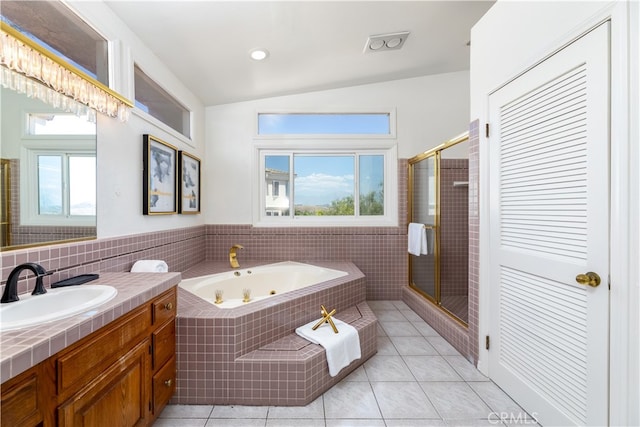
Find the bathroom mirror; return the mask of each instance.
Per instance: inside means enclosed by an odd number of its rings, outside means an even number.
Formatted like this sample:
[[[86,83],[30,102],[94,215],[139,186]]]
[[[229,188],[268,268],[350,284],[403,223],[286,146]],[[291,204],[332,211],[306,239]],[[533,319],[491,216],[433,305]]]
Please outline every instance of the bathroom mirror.
[[[26,94],[2,87],[0,95],[1,110],[0,135],[1,182],[0,189],[0,251],[50,244],[56,242],[96,238],[96,124],[76,115],[54,107]]]

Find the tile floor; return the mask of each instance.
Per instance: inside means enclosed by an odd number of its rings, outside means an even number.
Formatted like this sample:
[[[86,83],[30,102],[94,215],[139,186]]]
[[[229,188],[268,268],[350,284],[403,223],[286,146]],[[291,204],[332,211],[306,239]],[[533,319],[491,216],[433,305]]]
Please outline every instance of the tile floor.
[[[305,407],[198,405],[167,405],[153,427],[207,427],[214,426],[313,427],[408,426],[415,427],[438,426],[505,426],[499,419],[501,415],[517,424],[536,425],[522,409],[497,386],[478,371],[445,340],[404,303],[400,301],[370,301],[369,304],[378,317],[378,353],[339,383]]]

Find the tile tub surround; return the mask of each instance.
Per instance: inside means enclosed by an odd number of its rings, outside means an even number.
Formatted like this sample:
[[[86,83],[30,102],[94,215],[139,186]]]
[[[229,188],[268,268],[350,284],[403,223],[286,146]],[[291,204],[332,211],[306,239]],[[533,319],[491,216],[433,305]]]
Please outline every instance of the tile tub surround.
[[[314,262],[310,264],[348,272],[346,276],[231,309],[221,309],[180,288],[178,293],[177,342],[177,387],[172,403],[201,404],[305,405],[365,361],[376,352],[376,320],[365,302],[365,277],[354,264],[346,262]],[[354,314],[353,307],[357,306],[365,325],[353,323],[360,331],[362,358],[354,362],[335,378],[329,377],[324,352],[320,355],[323,369],[316,369],[319,362],[317,355],[300,353],[316,351],[306,347],[297,352],[298,346],[290,352],[272,351],[268,354],[263,351],[278,342],[278,346],[286,345],[287,338],[295,345],[295,328],[320,317],[320,304],[338,311],[336,316]],[[183,277],[188,278],[229,271],[228,261],[206,261],[184,272]],[[241,268],[249,268],[274,262],[270,261],[249,263],[241,261]]]
[[[46,359],[146,302],[179,283],[181,279],[180,273],[103,273],[98,280],[89,283],[114,286],[119,293],[111,300],[100,306],[83,313],[64,319],[47,323],[34,327],[2,332],[0,339],[0,346],[2,350],[0,357],[0,382],[3,383]]]
[[[206,225],[206,244],[207,260],[221,260],[228,259],[228,250],[235,243],[244,245],[244,250],[238,251],[238,258],[242,268],[244,259],[254,260],[327,261],[345,260],[353,263],[367,276],[366,291],[368,300],[386,299],[400,299],[402,285],[408,284],[407,230],[405,225],[397,227],[255,227],[247,225]]]

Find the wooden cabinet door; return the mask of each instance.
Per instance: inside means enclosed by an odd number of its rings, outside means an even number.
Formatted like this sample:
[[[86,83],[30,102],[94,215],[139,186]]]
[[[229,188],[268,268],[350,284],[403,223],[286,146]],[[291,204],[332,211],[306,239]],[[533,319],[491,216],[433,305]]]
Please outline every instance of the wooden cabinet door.
[[[58,422],[60,427],[75,426],[97,427],[101,426],[116,427],[128,427],[147,424],[151,417],[147,386],[151,380],[149,376],[150,368],[149,339],[145,339],[108,369],[99,374],[97,378],[58,408]]]
[[[38,395],[38,378],[34,367],[27,372],[14,379],[13,379],[2,385],[0,392],[1,396],[1,425],[12,426],[34,426],[41,422],[43,418],[40,409]]]

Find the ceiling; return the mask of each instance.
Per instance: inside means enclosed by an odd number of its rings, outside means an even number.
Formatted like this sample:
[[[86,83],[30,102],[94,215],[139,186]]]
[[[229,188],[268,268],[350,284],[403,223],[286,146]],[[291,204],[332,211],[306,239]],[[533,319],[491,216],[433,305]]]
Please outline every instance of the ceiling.
[[[118,1],[105,2],[119,17],[187,87],[207,106],[291,94],[351,86],[469,69],[469,49],[470,29],[491,6],[493,1],[184,1]],[[369,35],[411,31],[402,49],[371,53],[363,53]],[[257,47],[264,47],[271,53],[266,60],[259,62],[250,59],[248,51]]]

